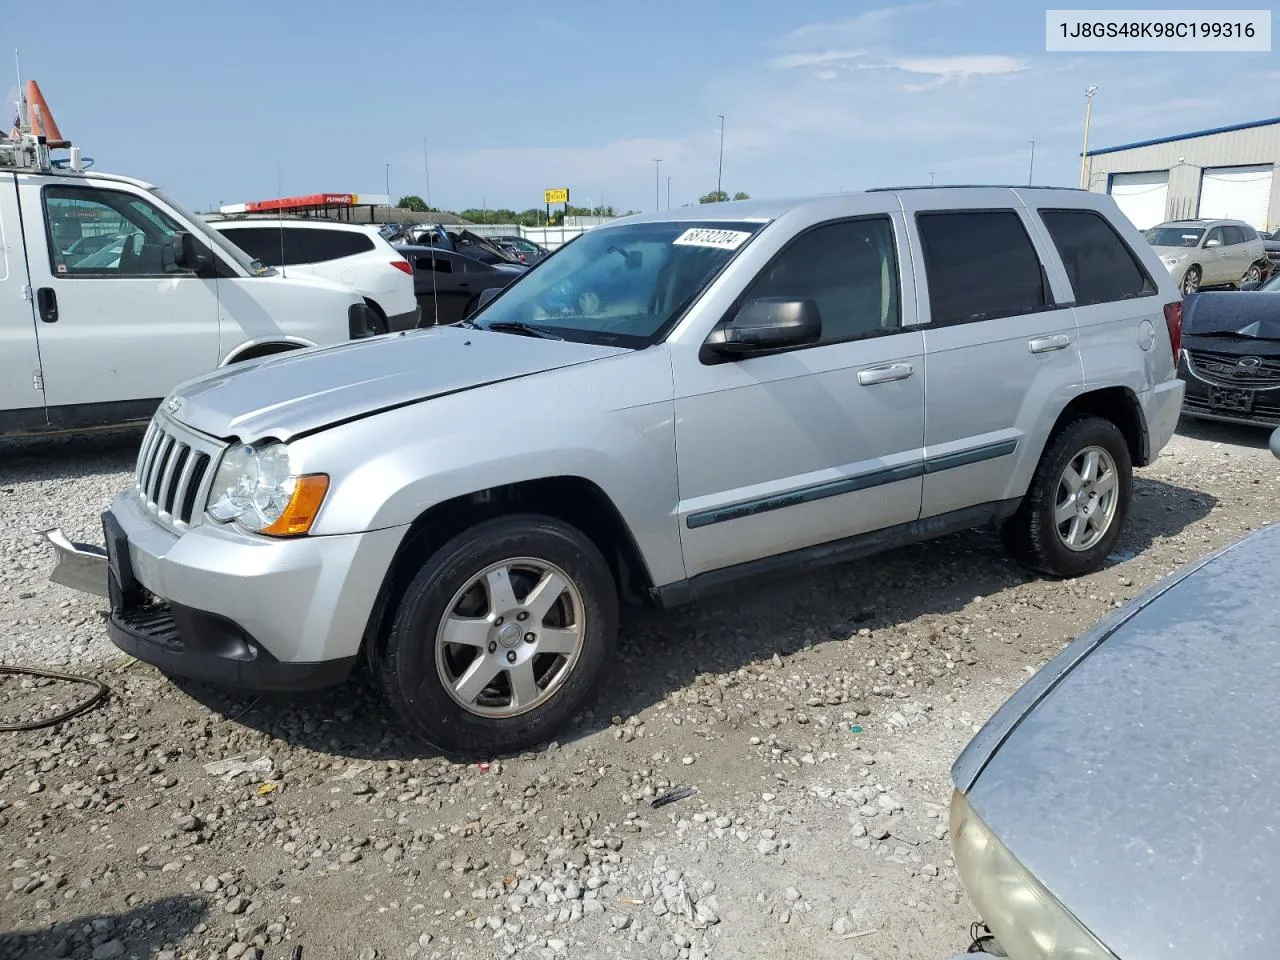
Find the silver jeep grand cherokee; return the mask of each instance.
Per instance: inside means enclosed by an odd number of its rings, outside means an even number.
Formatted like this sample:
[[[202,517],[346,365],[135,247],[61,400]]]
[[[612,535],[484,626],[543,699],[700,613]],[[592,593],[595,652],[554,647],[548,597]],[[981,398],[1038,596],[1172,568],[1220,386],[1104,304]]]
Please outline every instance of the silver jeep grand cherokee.
[[[364,654],[387,698],[415,733],[450,752],[512,750],[550,738],[596,687],[613,648],[621,599],[668,607],[743,580],[846,559],[997,520],[1017,557],[1052,576],[1076,576],[1099,568],[1116,543],[1130,503],[1132,466],[1151,463],[1174,431],[1184,387],[1175,374],[1181,301],[1167,270],[1109,197],[1073,190],[986,187],[877,190],[789,202],[736,202],[630,217],[585,233],[486,302],[469,322],[281,356],[184,383],[160,407],[140,449],[135,484],[104,513],[114,643],[171,673],[247,687],[296,690],[341,681]]]

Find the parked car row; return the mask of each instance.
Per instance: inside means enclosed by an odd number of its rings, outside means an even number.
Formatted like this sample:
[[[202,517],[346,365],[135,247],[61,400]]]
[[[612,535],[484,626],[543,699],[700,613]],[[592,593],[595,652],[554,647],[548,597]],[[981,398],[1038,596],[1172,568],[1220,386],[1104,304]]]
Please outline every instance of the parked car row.
[[[1157,251],[1163,263],[1185,294],[1196,293],[1201,287],[1259,281],[1269,272],[1269,259],[1263,240],[1255,229],[1242,221],[1226,220],[1188,220],[1162,223],[1144,232],[1146,239]]]

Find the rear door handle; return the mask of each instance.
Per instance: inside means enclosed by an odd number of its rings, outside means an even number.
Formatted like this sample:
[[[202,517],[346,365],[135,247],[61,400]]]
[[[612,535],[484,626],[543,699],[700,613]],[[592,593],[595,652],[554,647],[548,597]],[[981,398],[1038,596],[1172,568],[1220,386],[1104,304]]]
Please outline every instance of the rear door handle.
[[[53,289],[49,287],[42,287],[37,290],[37,307],[40,318],[43,322],[51,323],[58,321],[58,309],[56,295]]]
[[[1058,334],[1050,337],[1031,339],[1028,344],[1031,353],[1046,353],[1066,348],[1070,343],[1070,337],[1064,334]]]
[[[913,374],[913,366],[908,363],[896,363],[889,365],[864,369],[858,372],[858,381],[860,385],[870,385],[907,379]]]

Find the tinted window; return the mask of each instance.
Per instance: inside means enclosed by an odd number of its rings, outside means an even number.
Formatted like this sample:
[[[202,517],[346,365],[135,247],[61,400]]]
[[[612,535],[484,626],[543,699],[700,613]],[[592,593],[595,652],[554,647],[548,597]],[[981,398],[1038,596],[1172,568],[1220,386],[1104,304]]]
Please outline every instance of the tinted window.
[[[1224,243],[1227,245],[1236,245],[1244,242],[1244,237],[1242,232],[1239,227],[1233,226],[1223,226]]]
[[[965,211],[917,214],[917,222],[923,247],[933,324],[953,324],[1036,312],[1046,306],[1047,296],[1039,259],[1018,214],[1011,211]]]
[[[284,232],[278,228],[254,227],[227,230],[224,235],[233,243],[252,257],[270,266],[282,266],[295,262],[287,258],[287,251],[284,247]]]
[[[763,297],[811,298],[817,303],[822,321],[822,343],[837,342],[900,327],[899,283],[892,228],[889,219],[876,218],[835,223],[818,227],[796,238],[756,279],[744,294],[743,301]]]
[[[172,238],[181,229],[171,217],[141,197],[127,192],[76,187],[47,187],[43,193],[51,268],[57,276],[67,278],[86,276],[109,278],[151,276],[182,273],[173,262]]]
[[[1242,233],[1244,241],[1248,242],[1259,239],[1259,233],[1251,227],[1246,225],[1242,225],[1237,229]]]
[[[453,265],[451,261],[445,257],[433,256],[418,256],[415,260],[415,268],[420,270],[437,272],[442,273],[449,273],[453,272]]]
[[[1040,214],[1063,261],[1078,305],[1095,304],[1154,294],[1156,288],[1129,248],[1103,216],[1093,211],[1041,210]]]
[[[287,250],[296,263],[318,263],[369,252],[374,249],[373,239],[363,232],[336,230],[296,228],[288,231]]]
[[[225,235],[240,248],[268,265],[277,266],[318,263],[367,252],[374,249],[373,238],[361,232],[291,227],[264,226],[229,229]]]

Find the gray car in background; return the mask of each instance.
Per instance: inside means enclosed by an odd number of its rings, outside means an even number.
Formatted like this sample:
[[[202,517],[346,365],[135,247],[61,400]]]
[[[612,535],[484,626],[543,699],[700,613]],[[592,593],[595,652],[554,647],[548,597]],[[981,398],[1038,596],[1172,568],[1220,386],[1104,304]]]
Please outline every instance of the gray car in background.
[[[1162,223],[1145,231],[1144,236],[1155,249],[1165,267],[1184,293],[1194,293],[1202,287],[1260,281],[1267,269],[1268,260],[1263,240],[1255,229],[1240,220],[1187,220]]]
[[[1280,944],[1280,892],[1275,865],[1280,856],[1280,811],[1275,798],[1280,766],[1275,737],[1280,716],[1280,524],[1273,524],[1172,575],[1071,643],[1010,698],[966,747],[954,766],[951,838],[959,875],[995,940],[981,938],[976,945],[1017,960],[1271,960]],[[1280,457],[1279,430],[1270,447]]]
[[[446,750],[493,755],[551,738],[596,689],[615,642],[620,601],[673,606],[724,588],[997,521],[1013,554],[1035,569],[1070,577],[1098,569],[1115,546],[1130,505],[1132,466],[1150,464],[1174,432],[1184,387],[1175,374],[1181,303],[1170,277],[1110,197],[1072,190],[989,187],[868,191],[802,200],[706,205],[623,219],[588,231],[492,296],[467,323],[385,336],[349,348],[311,351],[188,382],[167,397],[143,441],[134,482],[105,515],[114,643],[172,673],[254,688],[297,689],[341,681],[361,655],[410,729]]]

